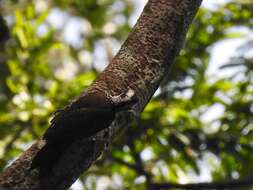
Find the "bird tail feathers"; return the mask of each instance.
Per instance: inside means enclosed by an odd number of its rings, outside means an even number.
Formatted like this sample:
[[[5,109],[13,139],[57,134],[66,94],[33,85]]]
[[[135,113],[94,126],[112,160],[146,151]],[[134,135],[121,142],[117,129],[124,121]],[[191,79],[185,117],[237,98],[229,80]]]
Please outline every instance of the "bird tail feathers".
[[[61,149],[59,149],[56,145],[49,143],[50,144],[46,144],[37,154],[34,158],[31,165],[31,169],[38,168],[40,169],[40,173],[39,171],[40,176],[47,176],[51,171],[53,167],[53,166],[58,160],[61,154]]]

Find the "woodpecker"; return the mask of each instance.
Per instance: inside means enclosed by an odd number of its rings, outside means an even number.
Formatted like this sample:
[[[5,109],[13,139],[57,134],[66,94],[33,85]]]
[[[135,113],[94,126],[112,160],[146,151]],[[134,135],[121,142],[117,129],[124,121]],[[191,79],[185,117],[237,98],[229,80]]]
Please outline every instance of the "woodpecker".
[[[88,138],[94,135],[98,132],[109,127],[115,118],[117,113],[123,111],[129,111],[133,105],[137,103],[137,99],[133,90],[129,89],[126,93],[121,94],[117,96],[113,96],[109,97],[102,93],[97,93],[89,94],[82,96],[78,98],[63,109],[56,112],[51,122],[50,126],[42,137],[46,142],[45,146],[40,150],[34,158],[31,165],[31,169],[36,168],[40,168],[40,176],[44,176],[49,174],[51,170],[53,165],[57,162],[61,154],[74,142],[83,138]]]

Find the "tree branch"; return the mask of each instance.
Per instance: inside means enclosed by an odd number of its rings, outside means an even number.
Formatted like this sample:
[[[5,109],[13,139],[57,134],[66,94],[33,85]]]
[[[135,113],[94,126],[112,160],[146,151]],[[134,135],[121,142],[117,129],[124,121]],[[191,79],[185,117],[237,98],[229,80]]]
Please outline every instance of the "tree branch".
[[[220,189],[218,190],[225,189],[234,189],[252,187],[253,185],[253,177],[246,177],[248,178],[244,178],[236,180],[231,180],[215,182],[194,183],[181,184],[177,183],[168,183],[170,182],[164,183],[158,183],[152,182],[151,178],[150,181],[148,185],[148,189],[157,190],[179,189],[185,189],[204,190],[213,190]],[[139,166],[128,163],[120,159],[113,157],[111,158],[118,163],[123,165],[131,169],[135,170],[138,174],[147,176],[151,176],[151,175],[147,173],[144,169],[139,167]]]
[[[186,184],[168,183],[153,183],[153,185],[154,189],[158,190],[173,189],[185,189],[204,190],[214,190],[230,189],[234,189],[252,187],[253,185],[253,177],[249,177],[247,178],[236,180],[231,180],[218,182],[202,183],[192,183]]]
[[[128,89],[132,89],[138,99],[138,104],[131,107],[136,113],[140,113],[144,108],[158,87],[162,80],[168,73],[170,67],[178,54],[184,40],[189,26],[201,3],[201,0],[149,0],[132,32],[112,61],[96,80],[81,96],[97,93],[104,93],[111,97],[124,93]],[[0,179],[0,184],[6,189],[18,190],[51,189],[57,190],[66,189],[78,178],[81,173],[88,169],[112,140],[118,133],[120,129],[126,128],[133,116],[128,113],[121,113],[115,120],[111,126],[107,129],[98,133],[95,137],[74,142],[61,156],[58,162],[53,166],[50,175],[40,179],[38,169],[30,170],[31,163],[34,157],[41,148],[45,145],[46,141],[40,140],[33,145],[16,161],[1,174]]]

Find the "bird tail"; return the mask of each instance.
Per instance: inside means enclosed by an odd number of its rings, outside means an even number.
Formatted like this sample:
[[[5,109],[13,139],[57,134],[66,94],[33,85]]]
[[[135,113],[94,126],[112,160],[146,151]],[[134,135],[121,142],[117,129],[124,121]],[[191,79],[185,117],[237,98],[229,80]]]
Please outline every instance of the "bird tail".
[[[53,167],[58,160],[62,152],[62,149],[58,148],[55,142],[55,144],[51,143],[47,143],[37,154],[34,158],[31,165],[31,169],[38,168],[40,169],[39,176],[40,174],[40,177],[48,176],[51,172]]]

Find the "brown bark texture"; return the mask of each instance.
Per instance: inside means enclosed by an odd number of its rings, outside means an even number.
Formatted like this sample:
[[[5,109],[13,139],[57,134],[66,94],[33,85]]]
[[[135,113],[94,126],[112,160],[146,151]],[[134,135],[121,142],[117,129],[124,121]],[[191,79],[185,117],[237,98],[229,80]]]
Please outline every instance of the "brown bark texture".
[[[149,0],[135,26],[117,54],[106,68],[86,91],[80,96],[96,93],[104,93],[111,97],[124,93],[130,88],[135,93],[139,101],[132,108],[136,113],[140,114],[158,87],[164,77],[168,74],[170,66],[172,65],[184,41],[186,33],[200,5],[202,0]],[[133,119],[133,115],[127,112],[118,115],[110,127],[100,132],[92,138],[84,139],[74,143],[66,150],[52,170],[52,174],[41,179],[38,174],[38,169],[29,170],[32,160],[36,154],[46,143],[44,140],[39,140],[32,145],[29,149],[12,164],[4,170],[0,177],[0,190],[28,190],[48,189],[61,190],[69,188],[74,181],[78,178],[81,173],[87,170],[108,146],[114,137],[123,129],[127,127],[129,122]]]

